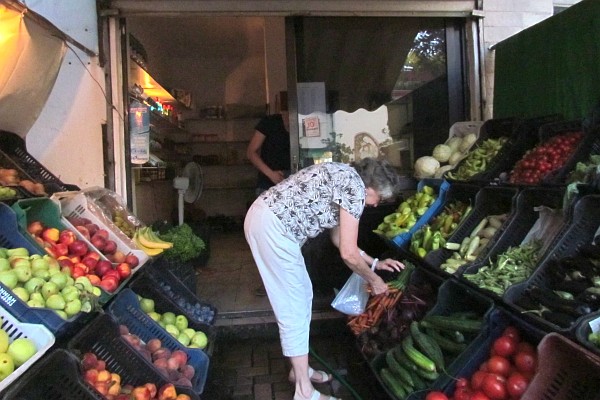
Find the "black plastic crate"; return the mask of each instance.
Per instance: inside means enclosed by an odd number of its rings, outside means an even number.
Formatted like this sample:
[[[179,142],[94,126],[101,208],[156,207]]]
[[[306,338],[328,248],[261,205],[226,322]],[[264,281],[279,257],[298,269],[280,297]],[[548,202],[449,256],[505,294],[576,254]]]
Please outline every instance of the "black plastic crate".
[[[192,387],[178,385],[160,372],[154,365],[120,335],[118,323],[108,314],[102,314],[93,320],[68,342],[67,347],[72,353],[80,356],[88,352],[92,352],[99,358],[105,361],[109,371],[120,374],[124,383],[131,384],[135,386],[149,382],[154,383],[159,387],[168,382],[174,383],[177,388],[177,392],[189,392],[202,393],[206,379],[206,375],[208,368],[208,357],[202,357],[201,353],[185,351],[188,356],[188,364],[192,365],[196,372],[192,380]]]
[[[471,264],[460,270],[457,274],[461,280],[467,284],[482,290],[475,284],[462,277],[465,274],[474,274],[487,264],[495,260],[497,256],[503,253],[511,247],[520,245],[538,219],[538,212],[533,209],[539,206],[546,206],[555,209],[561,209],[564,192],[564,188],[551,188],[537,187],[535,188],[528,188],[521,190],[516,199],[516,212],[513,213],[505,228],[498,238],[492,244],[487,254],[485,259]],[[502,297],[485,289],[485,293],[498,301],[502,301]],[[544,254],[540,254],[541,260]],[[551,249],[550,245],[547,249]]]
[[[592,333],[592,329],[590,323],[592,323],[596,326],[598,325],[598,321],[600,318],[600,311],[589,314],[581,319],[578,323],[575,330],[575,338],[580,344],[591,352],[595,354],[600,357],[600,345],[595,344],[589,341],[588,338],[589,334]]]
[[[44,184],[46,191],[50,194],[62,191],[80,190],[77,186],[64,183],[47,169],[43,165],[27,152],[25,141],[20,137],[13,133],[5,131],[0,131],[0,153],[10,158],[19,168],[22,171],[33,180]]]
[[[516,198],[518,191],[516,188],[507,188],[487,186],[481,188],[476,195],[473,209],[448,239],[446,242],[459,243],[473,231],[483,218],[492,215],[497,215],[506,213],[510,215],[515,208]],[[445,275],[450,276],[439,268],[455,251],[444,248],[430,252],[424,259],[427,265]],[[492,246],[493,242],[493,237],[486,247],[486,250],[479,254],[478,259],[484,259],[488,251]],[[503,226],[498,231],[494,237],[498,238],[510,219],[510,216]]]
[[[578,323],[584,316],[577,319],[573,318],[573,325],[569,327],[562,327],[532,313],[524,313],[525,309],[517,305],[531,287],[535,286],[543,288],[550,288],[550,280],[549,265],[564,257],[571,257],[578,254],[582,246],[592,243],[595,234],[600,224],[600,195],[590,195],[582,198],[575,204],[569,222],[550,247],[551,251],[547,252],[534,273],[524,282],[514,285],[507,290],[503,297],[503,302],[518,312],[522,312],[522,317],[530,321],[548,332],[555,331],[567,336],[573,336]]]
[[[575,151],[563,167],[549,174],[544,180],[544,184],[550,184],[561,185],[565,184],[570,174],[575,168],[578,162],[584,162],[588,161],[590,155],[596,154],[600,154],[600,128],[597,127],[585,133],[584,137]]]
[[[65,349],[58,348],[44,357],[9,387],[3,395],[3,400],[25,400],[34,399],[57,400],[106,400],[103,396],[84,381],[78,358]]]

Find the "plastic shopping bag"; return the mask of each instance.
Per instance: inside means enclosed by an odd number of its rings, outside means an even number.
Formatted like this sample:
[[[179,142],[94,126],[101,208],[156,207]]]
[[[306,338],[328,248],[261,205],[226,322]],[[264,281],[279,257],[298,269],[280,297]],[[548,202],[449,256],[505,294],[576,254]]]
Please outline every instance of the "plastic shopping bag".
[[[365,310],[369,295],[366,286],[366,281],[359,275],[353,272],[352,274],[331,303],[332,307],[341,312],[348,315],[358,315],[364,312]]]

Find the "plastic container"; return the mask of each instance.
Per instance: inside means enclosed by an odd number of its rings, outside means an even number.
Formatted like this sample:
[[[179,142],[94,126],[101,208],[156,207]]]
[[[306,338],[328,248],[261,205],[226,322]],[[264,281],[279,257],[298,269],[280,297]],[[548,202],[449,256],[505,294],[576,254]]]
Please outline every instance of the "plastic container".
[[[511,247],[520,245],[538,219],[538,212],[534,210],[535,207],[543,205],[555,209],[561,209],[564,190],[557,188],[547,188],[537,187],[524,189],[517,195],[516,212],[513,213],[505,228],[498,238],[491,246],[485,258],[478,262],[470,264],[460,269],[457,274],[462,281],[472,286],[485,291],[486,295],[490,296],[498,301],[502,301],[502,297],[496,294],[478,287],[473,283],[464,278],[464,274],[474,274],[481,268],[490,263],[495,261],[496,257],[506,251]],[[543,259],[543,254],[540,254],[539,260]],[[548,249],[552,249],[549,245]]]
[[[205,385],[209,364],[209,357],[203,350],[187,347],[180,343],[155,321],[142,311],[136,295],[133,290],[127,288],[118,294],[111,302],[108,306],[108,312],[115,320],[119,324],[123,324],[128,327],[130,332],[136,335],[145,341],[155,338],[160,339],[163,346],[172,351],[177,350],[183,350],[188,354],[188,358],[203,360],[199,365],[204,367],[197,370],[194,379],[194,388],[201,393]],[[155,301],[156,306],[159,306],[159,301]]]
[[[108,314],[101,314],[68,342],[67,347],[72,353],[80,355],[90,351],[107,363],[107,368],[113,372],[119,373],[125,383],[139,384],[147,382],[155,383],[158,387],[166,382],[174,383],[178,392],[185,390],[191,390],[198,394],[202,392],[206,377],[203,373],[208,367],[208,359],[197,352],[188,353],[188,364],[192,365],[197,372],[192,380],[192,388],[178,385],[160,372],[153,364],[120,335],[118,323]],[[157,376],[161,376],[162,380],[157,380]]]
[[[595,234],[600,224],[600,195],[589,195],[581,198],[574,206],[570,220],[563,230],[556,238],[550,247],[552,251],[547,253],[536,270],[526,281],[512,286],[504,294],[503,301],[509,306],[518,312],[526,311],[517,304],[527,293],[528,289],[534,286],[545,288],[550,288],[550,275],[548,269],[550,264],[562,258],[577,255],[581,246],[592,243]],[[572,336],[577,325],[577,319],[573,318],[573,325],[569,327],[562,327],[548,321],[532,313],[522,313],[522,317],[543,328],[548,332],[555,331],[568,336]]]
[[[84,381],[82,377],[82,372],[77,357],[64,349],[58,348],[48,354],[44,357],[8,388],[3,395],[4,400],[44,399],[53,400],[106,400],[103,396]]]
[[[587,315],[580,320],[575,330],[575,338],[579,344],[580,344],[588,350],[593,353],[600,357],[600,346],[593,343],[588,340],[588,337],[593,331],[598,333],[600,325],[600,310]],[[592,330],[592,326],[594,326],[594,330]]]
[[[464,362],[457,369],[453,375],[457,378],[465,378],[469,380],[475,372],[479,369],[480,365],[490,358],[490,351],[495,340],[500,337],[505,329],[510,326],[518,329],[521,340],[536,347],[545,335],[545,332],[529,324],[517,315],[505,309],[495,306],[488,315],[488,321],[485,332],[481,336],[477,342],[477,346],[472,348],[469,357],[465,357]],[[449,397],[455,393],[455,380],[450,379],[443,390]],[[544,373],[543,367],[540,363],[540,368],[539,373]]]
[[[60,202],[62,215],[67,218],[79,217],[88,219],[102,228],[107,230],[109,234],[109,239],[115,241],[118,250],[122,252],[126,255],[131,253],[138,257],[139,263],[137,267],[131,270],[133,275],[149,260],[149,256],[142,250],[138,249],[128,237],[112,222],[99,216],[99,213],[94,211],[97,207],[90,203],[91,201],[81,192],[77,193],[63,194],[56,194],[53,198]]]
[[[142,274],[132,281],[129,287],[135,294],[147,298],[152,298],[155,302],[155,309],[158,313],[171,312],[185,315],[189,323],[189,327],[204,332],[208,338],[208,344],[204,351],[210,355],[212,351],[216,337],[216,329],[209,324],[202,322],[172,298],[165,293],[165,287],[160,285],[160,281],[149,278],[147,274]],[[167,280],[165,283],[173,289],[173,293],[178,294],[177,290],[182,288],[178,286],[171,286],[173,280]],[[189,301],[194,301],[191,297]],[[214,310],[213,306],[210,310]]]
[[[96,314],[82,312],[66,320],[60,317],[57,313],[50,309],[42,308],[32,308],[20,299],[4,284],[0,283],[0,305],[5,308],[8,312],[19,320],[23,322],[35,324],[41,324],[48,328],[54,335],[57,339],[68,336],[79,330],[83,326]],[[7,205],[0,203],[0,247],[10,248],[25,247],[29,252],[29,254],[43,254],[35,247],[19,232],[15,212]]]
[[[80,190],[77,186],[64,183],[47,169],[43,165],[27,152],[25,142],[21,137],[13,133],[5,131],[0,131],[0,153],[12,160],[18,167],[22,171],[30,178],[34,181],[43,183],[47,193],[50,194],[57,192],[75,190]]]
[[[436,199],[427,210],[406,233],[399,234],[390,240],[386,237],[381,237],[393,248],[404,248],[409,243],[413,233],[428,222],[433,216],[438,214],[445,202],[446,194],[450,188],[450,184],[447,180],[424,179],[418,182],[417,191],[420,192],[424,186],[429,186],[433,188],[436,193]]]
[[[475,262],[485,258],[492,245],[494,238],[498,238],[506,227],[510,218],[510,214],[513,212],[518,192],[517,188],[507,188],[486,186],[480,189],[475,198],[473,209],[448,239],[447,242],[456,243],[461,243],[465,237],[469,236],[482,219],[491,215],[508,214],[509,217],[503,226],[499,228],[496,234],[487,245],[485,250],[481,252]],[[446,273],[439,268],[455,252],[446,248],[442,248],[428,253],[424,260],[427,265],[432,268],[447,276],[452,275]]]
[[[194,320],[200,324],[213,325],[216,319],[218,311],[210,302],[200,298],[169,270],[159,260],[154,260],[147,264],[145,269],[138,277],[141,279],[147,277],[153,281],[152,287],[161,291],[161,297],[170,308],[179,310],[179,312],[186,315],[190,320]],[[205,307],[212,312],[212,318],[200,318],[184,305],[187,303],[195,307],[198,303],[200,308]],[[173,298],[168,294],[174,293]]]
[[[540,373],[536,374],[521,399],[526,400],[570,400],[597,399],[600,391],[600,358],[574,342],[557,333],[553,332],[545,336],[538,345],[538,365],[540,365]]]
[[[23,374],[52,347],[55,341],[54,335],[44,326],[37,324],[24,323],[19,321],[8,312],[4,308],[0,307],[1,327],[8,335],[10,343],[19,338],[30,338],[35,344],[37,351],[32,357],[23,364],[14,370],[13,372],[0,382],[0,392],[4,391],[8,386]]]

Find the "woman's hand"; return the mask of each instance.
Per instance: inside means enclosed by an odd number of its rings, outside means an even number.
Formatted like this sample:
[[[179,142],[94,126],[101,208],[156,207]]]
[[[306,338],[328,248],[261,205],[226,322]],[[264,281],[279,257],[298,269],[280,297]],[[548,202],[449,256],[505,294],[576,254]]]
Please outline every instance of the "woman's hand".
[[[375,269],[385,270],[394,272],[395,271],[399,271],[405,267],[404,264],[397,260],[396,260],[389,258],[387,259],[378,261],[375,267]]]
[[[389,289],[387,284],[378,276],[377,276],[376,280],[370,283],[371,290],[371,294],[374,295],[378,295],[384,293],[386,293]]]

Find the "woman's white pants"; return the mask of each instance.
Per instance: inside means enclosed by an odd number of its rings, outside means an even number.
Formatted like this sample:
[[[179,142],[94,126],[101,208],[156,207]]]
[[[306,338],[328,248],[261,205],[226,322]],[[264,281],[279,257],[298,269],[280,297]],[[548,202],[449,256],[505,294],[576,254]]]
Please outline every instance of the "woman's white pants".
[[[244,222],[245,237],[249,245],[263,282],[278,324],[283,355],[287,357],[298,356],[308,354],[309,346],[309,331],[313,297],[312,284],[309,277],[299,243],[285,228],[283,224],[259,197],[249,209]]]

